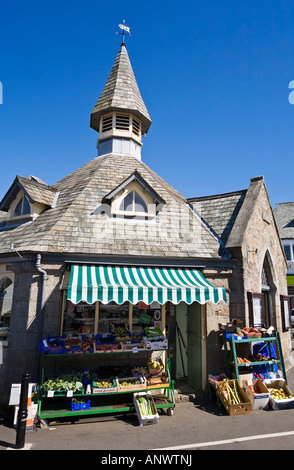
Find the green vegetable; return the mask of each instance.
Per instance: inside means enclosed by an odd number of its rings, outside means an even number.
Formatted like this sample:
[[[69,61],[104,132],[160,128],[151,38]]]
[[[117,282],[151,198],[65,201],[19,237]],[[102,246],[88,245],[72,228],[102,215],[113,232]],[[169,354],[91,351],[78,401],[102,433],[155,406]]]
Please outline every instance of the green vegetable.
[[[231,381],[232,386],[230,386],[229,381],[228,379],[224,379],[224,381],[219,384],[219,387],[221,391],[226,392],[228,401],[231,404],[236,405],[241,403],[242,401],[237,388],[237,384],[235,380]]]
[[[146,327],[144,328],[147,338],[154,338],[159,336],[163,336],[163,334],[159,327],[155,326],[151,327]]]
[[[156,414],[156,410],[154,405],[150,396],[145,396],[141,395],[143,396],[137,396],[136,398],[140,412],[142,416],[154,415]]]
[[[78,372],[74,372],[70,374],[63,375],[57,378],[49,379],[43,384],[43,389],[46,391],[71,391],[74,393],[78,391],[83,391],[83,385],[81,380],[82,374]]]
[[[83,399],[77,400],[79,399],[73,398],[72,401],[74,404],[83,404],[87,403],[87,400]]]

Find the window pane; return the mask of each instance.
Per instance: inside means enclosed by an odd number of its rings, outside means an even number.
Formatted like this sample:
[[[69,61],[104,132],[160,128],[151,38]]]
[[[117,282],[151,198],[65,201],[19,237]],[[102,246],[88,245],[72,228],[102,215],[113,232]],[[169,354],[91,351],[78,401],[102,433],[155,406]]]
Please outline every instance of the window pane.
[[[284,248],[285,253],[286,257],[286,259],[290,261],[291,259],[291,254],[290,247],[289,245],[285,245]]]
[[[19,202],[16,207],[13,215],[16,217],[21,215],[22,213],[22,205],[23,197]]]
[[[120,211],[133,211],[133,191],[128,194],[127,195],[123,200],[120,206]]]
[[[138,212],[146,212],[147,214],[147,206],[144,200],[140,195],[140,194],[135,191],[135,211]]]
[[[30,205],[26,197],[24,197],[23,202],[23,204],[22,215],[29,214],[30,214]]]

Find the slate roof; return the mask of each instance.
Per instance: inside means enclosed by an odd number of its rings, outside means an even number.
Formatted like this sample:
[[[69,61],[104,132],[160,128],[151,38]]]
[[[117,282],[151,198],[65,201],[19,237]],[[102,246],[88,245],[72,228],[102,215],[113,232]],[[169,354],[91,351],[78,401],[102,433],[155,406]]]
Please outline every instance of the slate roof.
[[[90,126],[94,129],[99,132],[99,124],[101,115],[114,111],[120,111],[131,112],[141,120],[142,126],[142,134],[147,133],[151,123],[150,117],[139,90],[126,48],[125,44],[122,44],[104,88],[91,114]]]
[[[0,232],[0,253],[7,253],[11,242],[19,252],[26,251],[45,253],[71,253],[89,255],[96,255],[185,258],[210,259],[219,260],[226,255],[219,241],[190,208],[185,198],[142,162],[130,156],[109,154],[104,156],[95,158],[54,185],[54,189],[60,191],[56,207],[46,210],[33,221],[6,232]],[[97,207],[102,203],[102,199],[134,172],[138,172],[146,182],[166,202],[156,218],[150,221],[139,221],[115,219],[103,214],[97,214]]]
[[[239,191],[203,197],[197,197],[188,199],[195,209],[200,215],[220,238],[224,244],[226,244],[246,195],[247,189]]]
[[[279,233],[281,239],[294,239],[294,202],[288,202],[284,203],[278,203],[274,210],[274,214]]]
[[[32,176],[26,177],[16,176],[15,180],[6,194],[3,198],[0,204],[0,210],[8,211],[10,206],[12,202],[15,198],[20,190],[22,189],[31,202],[37,202],[43,204],[47,206],[52,207],[56,197],[57,190],[47,185],[38,178]]]

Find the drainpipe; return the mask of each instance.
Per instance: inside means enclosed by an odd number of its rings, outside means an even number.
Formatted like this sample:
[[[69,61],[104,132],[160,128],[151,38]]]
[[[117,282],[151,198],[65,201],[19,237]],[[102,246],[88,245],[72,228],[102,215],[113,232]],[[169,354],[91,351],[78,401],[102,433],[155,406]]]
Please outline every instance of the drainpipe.
[[[38,377],[40,359],[39,348],[42,339],[43,321],[44,321],[43,314],[45,299],[45,292],[46,282],[48,278],[47,272],[43,269],[40,267],[41,263],[41,254],[37,254],[36,264],[36,268],[42,275],[41,297],[40,308],[39,306],[37,317],[39,317],[38,320],[38,331],[37,338],[38,342],[37,349],[37,356],[35,373],[36,381]]]
[[[47,272],[40,267],[41,261],[41,254],[37,254],[36,267],[38,271],[42,274],[42,282],[41,301],[41,308],[40,310],[42,315],[42,311],[44,306],[45,293],[45,289],[46,281],[48,278]]]

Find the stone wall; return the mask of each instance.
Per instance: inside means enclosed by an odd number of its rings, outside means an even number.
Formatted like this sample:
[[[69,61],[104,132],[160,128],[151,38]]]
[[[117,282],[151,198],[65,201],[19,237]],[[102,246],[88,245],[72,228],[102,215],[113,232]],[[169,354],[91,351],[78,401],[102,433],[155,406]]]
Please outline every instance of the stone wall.
[[[277,328],[280,333],[283,351],[285,360],[288,359],[291,351],[290,344],[290,336],[289,332],[282,332],[282,321],[281,312],[280,295],[287,295],[287,281],[286,276],[287,270],[287,266],[283,250],[278,233],[273,213],[269,204],[267,191],[264,183],[260,188],[259,195],[251,218],[251,222],[246,232],[242,249],[244,272],[244,283],[245,291],[257,293],[261,293],[262,289],[262,270],[265,263],[266,268],[266,272],[271,291],[272,309],[275,324],[273,326]],[[246,321],[249,325],[249,317],[248,304],[246,301]]]
[[[230,308],[230,300],[231,296],[230,291],[230,283],[233,273],[232,269],[205,269],[203,273],[207,280],[217,287],[225,287],[227,292],[227,302],[220,301],[217,305],[210,302],[207,303],[202,311],[206,313],[205,324],[206,322],[206,373],[215,374],[225,371],[225,358],[222,338],[219,336],[219,323],[228,323],[231,317]]]
[[[59,303],[60,301],[60,286],[64,269],[63,264],[49,265],[42,265],[42,269],[46,271],[48,275],[45,285],[45,304],[42,313],[41,308],[42,286],[42,274],[38,272],[35,265],[35,261],[23,261],[11,264],[11,269],[14,273],[14,290],[7,350],[5,360],[1,366],[0,371],[0,404],[4,405],[8,403],[11,385],[13,383],[20,383],[23,372],[29,373],[31,382],[36,381],[38,376],[39,356],[38,352],[41,338],[46,337],[50,334],[57,334],[58,330]]]
[[[287,266],[283,250],[278,233],[263,177],[253,178],[237,220],[228,240],[227,247],[230,251],[234,265],[233,270],[225,272],[204,270],[204,274],[211,283],[217,286],[224,285],[229,291],[227,304],[219,305],[206,304],[207,352],[207,373],[218,373],[224,371],[225,366],[222,342],[218,333],[218,324],[230,322],[233,318],[239,318],[242,322],[241,326],[249,326],[249,312],[247,292],[262,293],[262,271],[265,264],[271,291],[273,320],[273,325],[280,333],[284,358],[286,363],[291,359],[291,344],[289,332],[282,332],[282,324],[280,300],[280,295],[287,295],[287,283],[286,278]]]

